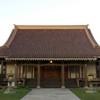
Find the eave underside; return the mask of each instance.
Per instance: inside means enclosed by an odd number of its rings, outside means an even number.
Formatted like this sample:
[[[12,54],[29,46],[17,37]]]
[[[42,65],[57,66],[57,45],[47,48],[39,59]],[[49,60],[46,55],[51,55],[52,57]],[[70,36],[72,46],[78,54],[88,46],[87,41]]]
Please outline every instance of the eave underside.
[[[36,61],[40,60],[44,61],[48,60],[52,60],[61,61],[61,60],[68,61],[69,60],[76,61],[81,60],[79,61],[83,60],[86,61],[84,60],[89,60],[96,61],[98,59],[96,58],[4,58],[8,61],[13,60],[17,61],[18,59],[18,61],[21,60],[25,61],[32,60]]]

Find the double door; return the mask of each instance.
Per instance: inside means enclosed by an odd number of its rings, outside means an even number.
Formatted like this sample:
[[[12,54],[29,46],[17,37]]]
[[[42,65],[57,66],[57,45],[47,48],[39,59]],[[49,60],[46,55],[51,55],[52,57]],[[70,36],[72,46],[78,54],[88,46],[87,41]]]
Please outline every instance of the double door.
[[[61,76],[61,67],[59,66],[41,66],[40,69],[40,77],[43,78],[60,78]],[[37,67],[35,67],[35,78],[37,78]]]
[[[61,75],[61,67],[57,66],[43,66],[41,70],[42,72],[42,78],[59,78]]]

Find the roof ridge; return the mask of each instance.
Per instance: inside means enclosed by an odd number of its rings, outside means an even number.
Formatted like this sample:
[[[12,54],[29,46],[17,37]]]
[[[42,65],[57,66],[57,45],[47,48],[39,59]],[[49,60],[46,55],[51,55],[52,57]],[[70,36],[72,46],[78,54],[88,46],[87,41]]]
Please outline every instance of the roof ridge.
[[[88,23],[87,25],[15,25],[14,23],[14,26],[18,29],[84,29],[88,27]]]

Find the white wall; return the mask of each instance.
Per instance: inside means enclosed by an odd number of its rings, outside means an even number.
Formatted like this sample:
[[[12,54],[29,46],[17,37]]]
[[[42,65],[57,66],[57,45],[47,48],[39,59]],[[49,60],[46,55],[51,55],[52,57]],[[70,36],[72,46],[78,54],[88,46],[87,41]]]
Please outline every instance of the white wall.
[[[11,70],[13,74],[14,72],[15,74],[15,64],[7,64],[6,67],[7,71],[6,72],[7,74],[10,73]]]
[[[15,64],[11,62],[10,62],[8,63],[7,63],[6,67],[7,71],[6,69],[6,74],[10,73],[11,70],[13,74],[14,72],[15,74]],[[27,78],[31,78],[31,69],[30,71],[28,66],[27,68]],[[20,70],[21,74],[23,70],[23,66],[19,66],[22,68],[20,68],[21,72]],[[33,68],[33,79],[34,77],[34,66]],[[25,65],[24,67],[26,67]],[[19,69],[18,68],[18,70],[19,70]]]
[[[96,66],[95,62],[89,62],[87,65],[87,76],[90,72],[91,71],[94,75],[94,79],[96,76]]]

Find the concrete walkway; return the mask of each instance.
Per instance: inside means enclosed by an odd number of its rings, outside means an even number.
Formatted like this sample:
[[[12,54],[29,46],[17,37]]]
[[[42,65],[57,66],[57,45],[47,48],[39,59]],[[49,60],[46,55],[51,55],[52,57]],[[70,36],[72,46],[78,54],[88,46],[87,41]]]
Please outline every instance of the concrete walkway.
[[[50,89],[47,88],[43,89],[45,88],[41,88],[39,89],[31,89],[33,90],[21,99],[22,100],[81,100],[79,98],[72,93],[69,89],[65,88],[66,89],[56,88],[48,88]]]

